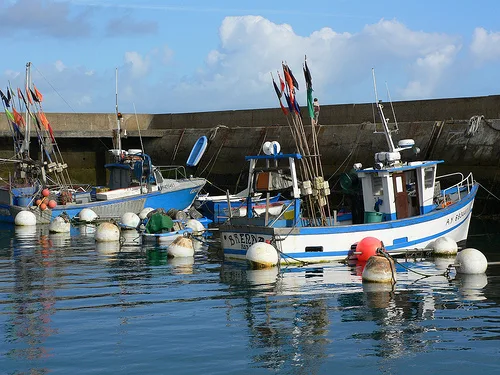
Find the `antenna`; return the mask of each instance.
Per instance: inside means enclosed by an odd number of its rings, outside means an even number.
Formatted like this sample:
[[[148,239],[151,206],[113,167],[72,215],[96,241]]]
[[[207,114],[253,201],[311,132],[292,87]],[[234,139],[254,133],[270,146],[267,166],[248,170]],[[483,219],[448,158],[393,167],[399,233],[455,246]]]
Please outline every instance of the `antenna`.
[[[379,100],[378,99],[378,95],[377,91],[376,80],[374,70],[374,68],[372,68],[372,75],[374,87],[375,97],[376,104],[378,105]]]

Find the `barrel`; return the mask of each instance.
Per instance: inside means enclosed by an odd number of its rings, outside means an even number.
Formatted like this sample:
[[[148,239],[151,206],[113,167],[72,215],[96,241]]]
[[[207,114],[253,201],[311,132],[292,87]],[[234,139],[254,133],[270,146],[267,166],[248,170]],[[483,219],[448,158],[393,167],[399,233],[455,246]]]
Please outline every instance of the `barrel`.
[[[382,221],[383,215],[382,213],[378,212],[365,212],[364,217],[364,222],[367,223],[377,223]]]

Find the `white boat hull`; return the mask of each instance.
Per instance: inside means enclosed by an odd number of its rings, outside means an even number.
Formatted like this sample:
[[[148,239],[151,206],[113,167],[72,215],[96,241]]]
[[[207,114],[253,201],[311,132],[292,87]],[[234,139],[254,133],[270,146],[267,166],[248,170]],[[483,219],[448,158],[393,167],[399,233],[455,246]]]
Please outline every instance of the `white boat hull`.
[[[220,237],[225,259],[245,260],[246,251],[253,243],[266,241],[270,241],[281,253],[281,263],[305,261],[310,262],[324,262],[342,260],[346,258],[352,245],[367,237],[374,237],[382,241],[388,253],[397,253],[407,249],[421,249],[438,238],[445,236],[449,237],[458,243],[465,241],[467,237],[475,195],[479,185],[475,185],[469,194],[460,201],[443,209],[434,211],[424,215],[397,220],[375,223],[321,227],[310,227],[278,228],[253,225],[233,225],[229,223],[220,226]]]

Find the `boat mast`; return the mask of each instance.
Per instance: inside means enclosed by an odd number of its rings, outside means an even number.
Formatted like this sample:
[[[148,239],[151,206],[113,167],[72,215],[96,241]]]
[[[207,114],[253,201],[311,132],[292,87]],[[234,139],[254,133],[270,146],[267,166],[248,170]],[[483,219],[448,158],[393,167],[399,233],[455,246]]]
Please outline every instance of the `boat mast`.
[[[116,146],[118,149],[118,155],[121,155],[122,151],[121,138],[121,119],[122,115],[121,114],[118,110],[118,68],[116,68],[115,82],[116,86],[116,103],[115,107],[116,109],[117,125]]]
[[[376,105],[381,119],[384,132],[389,149],[389,152],[395,152],[396,150],[390,132],[388,125],[387,120],[384,115],[383,110],[383,105],[379,102],[376,84],[374,69],[372,67],[372,73],[374,86],[375,94]]]
[[[30,131],[31,117],[29,114],[28,102],[25,102],[26,107],[25,112],[25,136],[22,149],[24,158],[25,156],[28,160],[30,157]],[[31,84],[31,62],[26,63],[25,89],[25,92],[28,93],[28,90]]]

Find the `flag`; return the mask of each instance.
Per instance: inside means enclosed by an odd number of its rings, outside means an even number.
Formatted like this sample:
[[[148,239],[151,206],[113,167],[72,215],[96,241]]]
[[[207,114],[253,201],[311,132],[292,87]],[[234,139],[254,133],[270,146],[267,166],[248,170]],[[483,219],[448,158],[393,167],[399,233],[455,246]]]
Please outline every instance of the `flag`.
[[[0,94],[1,98],[3,101],[5,105],[5,107],[9,108],[10,106],[10,101],[4,94],[0,89]]]
[[[294,76],[291,69],[288,67],[287,66],[288,72],[289,73],[292,80],[292,83],[294,87],[298,90],[299,90],[299,85]]]
[[[273,78],[273,85],[278,98],[281,99],[282,95],[282,92],[281,92]]]
[[[307,89],[311,88],[312,90],[312,79],[310,71],[307,64],[307,62],[305,59],[303,70]]]
[[[14,108],[12,108],[13,112],[14,122],[19,126],[25,126],[25,121],[24,119],[18,111]]]
[[[5,109],[5,112],[7,116],[9,119],[10,120],[13,122],[15,122],[14,116],[12,114],[8,109]]]
[[[288,107],[289,111],[292,113],[294,110],[293,104],[290,97],[285,93],[284,94]]]
[[[300,116],[301,114],[300,107],[295,97],[294,99],[294,103],[293,101],[294,107],[295,112],[299,114]]]
[[[313,91],[312,87],[307,89],[307,104],[309,115],[309,116],[312,120],[314,117],[314,110],[313,97],[312,93]]]
[[[278,71],[278,75],[280,82],[281,93],[282,92],[283,92],[285,88],[285,83],[282,78],[279,72]]]
[[[36,101],[41,102],[43,101],[43,96],[36,87],[35,85],[34,87],[34,91],[36,95],[35,96],[38,100]]]
[[[26,88],[26,96],[30,104],[33,104],[33,100],[31,95],[30,90],[27,86]]]
[[[289,91],[289,96],[292,104],[293,104],[294,94],[294,90],[293,81],[289,73],[289,71],[287,65],[283,64],[283,69],[285,80],[287,84]],[[291,111],[293,111],[293,106],[292,109]]]
[[[46,130],[49,130],[50,126],[49,122],[44,113],[43,112],[39,112],[38,114],[40,121]]]
[[[288,115],[289,112],[288,112],[287,108],[285,108],[281,101],[281,100],[279,101],[281,109],[285,116]]]

